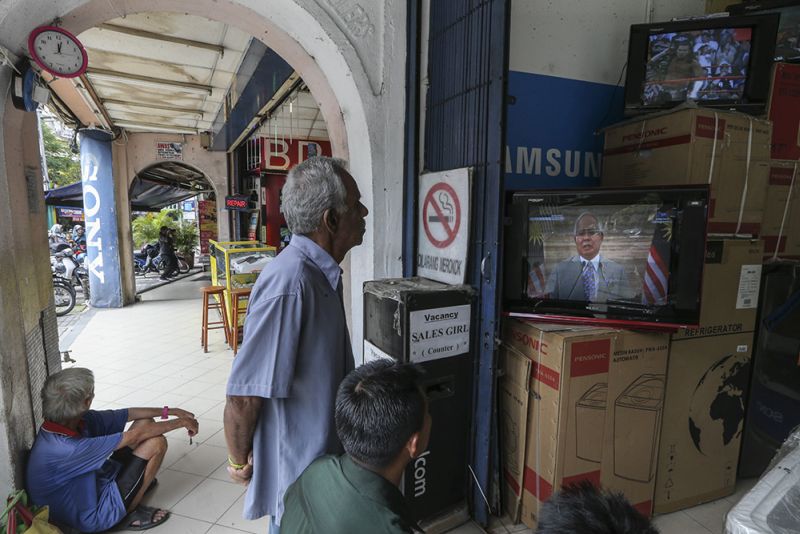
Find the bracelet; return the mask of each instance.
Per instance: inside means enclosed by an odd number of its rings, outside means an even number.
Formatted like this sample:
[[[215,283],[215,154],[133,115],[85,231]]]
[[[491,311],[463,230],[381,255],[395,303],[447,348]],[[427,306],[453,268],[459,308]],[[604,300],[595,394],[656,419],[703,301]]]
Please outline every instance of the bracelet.
[[[168,419],[169,413],[169,408],[168,406],[164,406],[162,410],[161,419]]]
[[[248,464],[238,464],[234,462],[233,461],[230,456],[229,454],[227,458],[229,466],[235,469],[236,470],[240,470],[244,469],[247,465]]]

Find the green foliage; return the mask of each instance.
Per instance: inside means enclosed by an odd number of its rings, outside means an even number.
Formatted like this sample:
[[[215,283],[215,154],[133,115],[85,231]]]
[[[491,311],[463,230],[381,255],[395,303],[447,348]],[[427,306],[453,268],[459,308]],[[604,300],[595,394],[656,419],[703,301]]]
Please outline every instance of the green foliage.
[[[177,223],[175,242],[176,250],[186,258],[193,257],[195,248],[199,245],[199,234],[197,224],[192,221],[181,220]]]
[[[81,181],[79,156],[73,154],[67,141],[57,136],[47,124],[43,122],[41,123],[45,156],[49,180],[53,187],[61,187]]]
[[[162,226],[166,226],[172,228],[178,228],[178,221],[180,217],[180,210],[168,209],[163,209],[159,212],[155,213],[148,213],[142,216],[135,218],[132,222],[132,231],[135,248],[139,249],[147,243],[157,242],[159,237],[159,233]]]

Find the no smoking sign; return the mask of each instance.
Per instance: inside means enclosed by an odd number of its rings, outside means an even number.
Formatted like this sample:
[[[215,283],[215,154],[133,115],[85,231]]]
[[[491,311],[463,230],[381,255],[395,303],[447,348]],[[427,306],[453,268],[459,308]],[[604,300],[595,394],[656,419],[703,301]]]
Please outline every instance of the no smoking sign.
[[[419,245],[417,259],[417,272],[421,276],[451,284],[461,284],[465,281],[469,231],[469,218],[471,182],[471,169],[464,168],[455,170],[420,175]]]

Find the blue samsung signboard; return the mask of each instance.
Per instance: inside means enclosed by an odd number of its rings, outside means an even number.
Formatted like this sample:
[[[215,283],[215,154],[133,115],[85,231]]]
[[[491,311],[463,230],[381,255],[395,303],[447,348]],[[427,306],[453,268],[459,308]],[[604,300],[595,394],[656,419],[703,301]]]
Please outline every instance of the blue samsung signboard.
[[[623,89],[612,85],[513,71],[509,73],[508,87],[507,140],[505,170],[505,185],[507,190],[542,188],[565,188],[597,186],[600,182],[602,163],[603,135],[600,129],[622,119]]]

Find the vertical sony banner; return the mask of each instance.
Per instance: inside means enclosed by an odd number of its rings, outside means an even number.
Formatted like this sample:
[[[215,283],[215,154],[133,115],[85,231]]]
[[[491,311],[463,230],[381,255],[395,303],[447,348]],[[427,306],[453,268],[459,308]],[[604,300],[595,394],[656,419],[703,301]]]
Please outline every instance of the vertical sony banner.
[[[92,306],[103,308],[123,307],[122,294],[119,245],[117,227],[115,190],[112,172],[112,135],[108,132],[96,129],[85,129],[80,132],[80,157],[87,244],[87,253],[85,266],[88,271]]]

